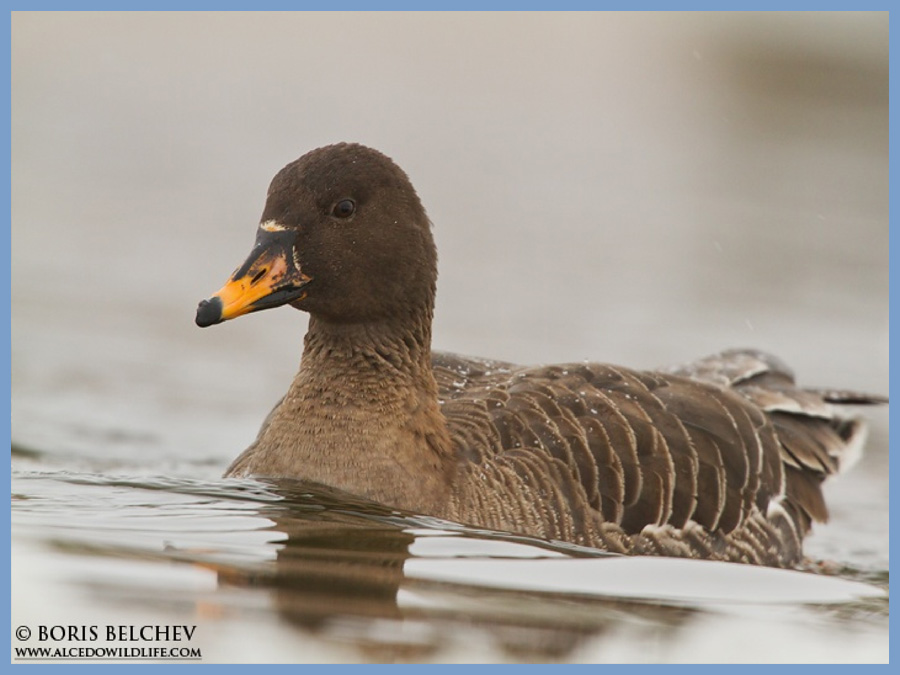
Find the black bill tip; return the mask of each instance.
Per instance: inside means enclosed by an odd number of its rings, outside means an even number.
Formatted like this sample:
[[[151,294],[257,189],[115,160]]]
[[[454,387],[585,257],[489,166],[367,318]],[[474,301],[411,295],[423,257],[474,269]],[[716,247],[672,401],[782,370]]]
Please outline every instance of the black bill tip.
[[[220,297],[212,297],[212,298],[200,301],[197,310],[195,321],[199,327],[207,327],[219,323],[223,321],[222,316],[223,305]]]

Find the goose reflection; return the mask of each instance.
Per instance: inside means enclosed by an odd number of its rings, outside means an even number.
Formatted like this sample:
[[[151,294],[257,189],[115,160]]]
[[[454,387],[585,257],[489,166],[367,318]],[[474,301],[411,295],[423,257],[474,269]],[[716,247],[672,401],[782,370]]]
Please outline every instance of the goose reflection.
[[[219,586],[250,586],[267,590],[279,615],[290,625],[323,638],[352,643],[372,660],[412,660],[433,658],[452,641],[471,639],[486,649],[498,649],[511,659],[566,660],[585,640],[629,624],[656,640],[671,638],[698,610],[690,608],[554,593],[537,593],[527,587],[503,590],[430,580],[406,574],[406,568],[417,561],[444,562],[451,567],[456,560],[487,559],[513,567],[527,559],[556,558],[619,558],[615,555],[563,543],[546,542],[518,535],[472,530],[452,523],[411,515],[318,484],[289,480],[266,481],[284,500],[263,505],[258,513],[271,521],[270,531],[279,535],[274,563],[253,571],[219,568]]]

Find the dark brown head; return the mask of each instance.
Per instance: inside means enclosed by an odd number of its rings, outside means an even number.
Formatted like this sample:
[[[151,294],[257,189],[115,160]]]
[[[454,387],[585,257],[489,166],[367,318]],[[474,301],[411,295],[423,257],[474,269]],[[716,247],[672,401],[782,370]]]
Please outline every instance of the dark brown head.
[[[203,327],[258,310],[288,304],[335,322],[364,322],[394,319],[432,310],[436,279],[436,255],[428,218],[406,174],[387,156],[361,145],[344,143],[315,149],[283,168],[271,182],[252,253],[217,294],[199,304],[196,323]]]

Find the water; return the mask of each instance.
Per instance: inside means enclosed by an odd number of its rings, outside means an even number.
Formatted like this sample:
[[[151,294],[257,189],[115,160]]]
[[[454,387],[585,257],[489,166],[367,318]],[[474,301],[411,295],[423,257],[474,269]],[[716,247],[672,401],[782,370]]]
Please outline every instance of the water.
[[[99,626],[100,638],[92,646],[118,644],[104,639],[107,625],[196,625],[192,646],[199,646],[204,661],[584,660],[699,661],[725,659],[719,639],[735,641],[737,631],[775,640],[784,657],[814,660],[876,660],[886,657],[887,579],[869,575],[867,584],[845,580],[867,578],[861,570],[842,569],[839,577],[708,562],[602,556],[590,550],[469,529],[427,518],[414,518],[308,486],[268,485],[254,481],[206,481],[166,478],[131,478],[73,472],[27,470],[24,458],[13,479],[14,617],[18,625]],[[822,633],[839,630],[853,634],[839,649],[821,642]],[[701,630],[715,647],[698,639]],[[780,655],[767,644],[768,657]],[[787,650],[785,630],[793,642]]]
[[[287,309],[252,315],[203,332],[192,325],[195,303],[217,288],[249,249],[269,177],[311,146],[338,140],[362,140],[394,156],[410,174],[434,222],[441,261],[435,340],[438,348],[526,363],[602,360],[641,368],[682,361],[726,347],[755,346],[779,353],[807,384],[887,392],[887,19],[881,15],[277,15],[19,14],[13,17],[12,346],[12,625],[191,625],[204,662],[537,661],[886,661],[888,653],[888,419],[886,409],[860,411],[873,420],[867,453],[856,469],[825,487],[832,518],[807,541],[814,573],[803,578],[744,567],[686,569],[671,561],[632,561],[393,512],[312,487],[219,479],[227,463],[245,447],[296,371],[305,316]],[[696,570],[722,585],[691,585]],[[335,54],[334,35],[350,46]]]

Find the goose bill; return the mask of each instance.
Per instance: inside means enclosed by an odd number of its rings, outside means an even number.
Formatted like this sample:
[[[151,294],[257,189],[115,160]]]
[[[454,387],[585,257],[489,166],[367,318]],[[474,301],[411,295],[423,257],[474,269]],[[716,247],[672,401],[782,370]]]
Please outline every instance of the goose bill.
[[[261,228],[258,233],[255,246],[249,257],[235,272],[222,288],[210,298],[199,302],[196,319],[197,326],[206,327],[249,313],[304,299],[306,295],[305,286],[312,280],[303,273],[295,262],[292,233],[288,231],[273,231]]]

